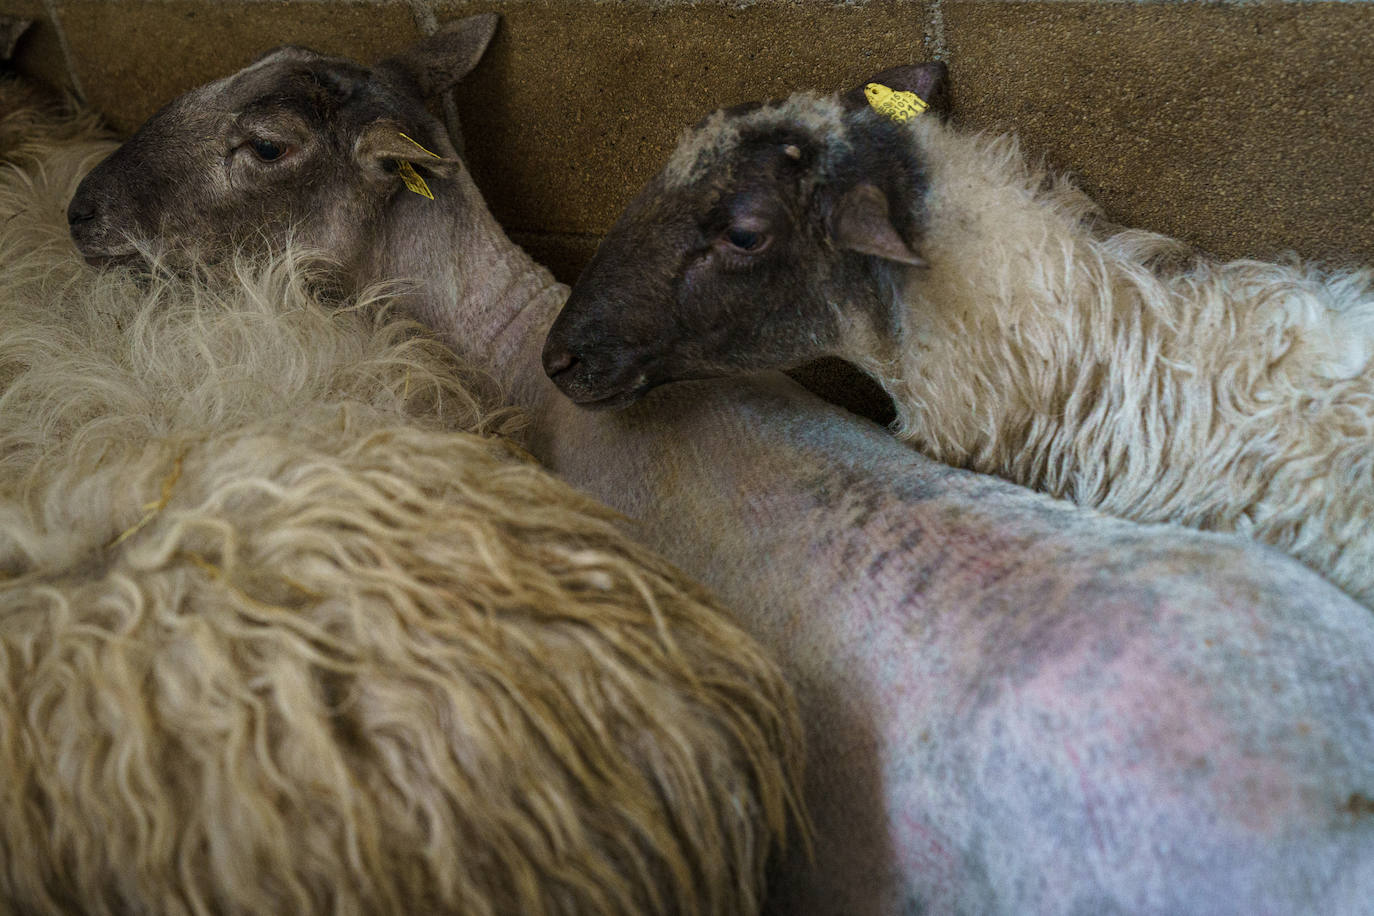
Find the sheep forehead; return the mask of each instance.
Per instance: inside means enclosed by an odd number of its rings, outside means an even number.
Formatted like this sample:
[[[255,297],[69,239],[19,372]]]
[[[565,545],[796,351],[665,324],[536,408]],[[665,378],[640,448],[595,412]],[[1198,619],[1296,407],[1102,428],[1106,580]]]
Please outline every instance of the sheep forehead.
[[[803,91],[779,103],[770,103],[745,112],[715,111],[703,124],[686,132],[663,170],[665,187],[670,190],[688,187],[700,180],[721,163],[728,161],[744,137],[783,128],[809,136],[817,149],[821,169],[849,147],[843,107],[835,97]]]
[[[284,100],[299,92],[303,95],[324,86],[331,75],[341,78],[360,76],[367,70],[345,59],[326,57],[308,49],[288,45],[272,50],[239,71],[206,84],[183,96],[183,107],[205,106],[222,111],[237,111],[265,96],[276,96]]]
[[[320,59],[319,55],[306,49],[293,46],[283,46],[265,53],[261,57],[239,70],[203,85],[187,93],[186,97],[207,100],[255,92],[279,83],[287,72]]]

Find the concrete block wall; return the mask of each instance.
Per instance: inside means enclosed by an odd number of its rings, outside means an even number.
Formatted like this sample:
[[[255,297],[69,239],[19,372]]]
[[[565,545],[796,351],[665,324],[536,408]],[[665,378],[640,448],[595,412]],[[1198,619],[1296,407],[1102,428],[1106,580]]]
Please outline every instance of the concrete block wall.
[[[940,57],[951,66],[955,118],[968,127],[1019,130],[1026,148],[1078,176],[1116,221],[1178,235],[1220,255],[1272,257],[1286,250],[1340,264],[1374,263],[1374,2],[1226,2],[1098,0],[336,0],[0,0],[0,11],[40,21],[18,47],[18,68],[74,90],[126,131],[182,90],[237,68],[268,48],[287,41],[371,61],[451,18],[496,9],[504,20],[485,61],[457,94],[473,174],[511,235],[564,279],[572,281],[623,204],[660,164],[681,129],[715,107],[807,88],[846,88],[893,64]]]
[[[626,0],[0,0],[0,11],[39,20],[18,47],[18,68],[75,89],[121,129],[131,129],[175,93],[240,66],[274,44],[293,42],[369,60],[403,45],[442,20],[494,8],[504,19],[488,58],[458,94],[472,168],[508,231],[570,279],[633,190],[656,169],[680,130],[715,106],[811,88],[842,88],[896,63],[940,56],[952,66],[956,118],[970,127],[1019,130],[1027,148],[1079,176],[1117,221],[1173,233],[1225,256],[1272,256],[1285,249],[1338,262],[1374,261],[1374,2],[1078,2],[1074,0],[757,0],[753,2]]]

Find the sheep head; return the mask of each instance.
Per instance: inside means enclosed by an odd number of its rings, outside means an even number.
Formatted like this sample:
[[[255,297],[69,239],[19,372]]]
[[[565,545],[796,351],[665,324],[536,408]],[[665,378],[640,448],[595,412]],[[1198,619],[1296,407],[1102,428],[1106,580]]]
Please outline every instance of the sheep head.
[[[651,179],[610,230],[552,327],[543,352],[544,369],[567,396],[587,407],[623,407],[662,383],[770,368],[789,368],[816,357],[844,352],[847,337],[880,331],[890,323],[882,295],[894,272],[922,267],[919,246],[926,175],[907,128],[872,110],[861,86],[835,97],[801,93],[779,103],[756,103],[716,112],[685,134],[663,170]],[[945,100],[945,66],[936,62],[886,71],[869,80],[898,91],[914,91],[940,112]]]
[[[194,89],[163,107],[83,181],[68,208],[68,222],[78,250],[91,261],[131,258],[173,250],[193,250],[203,258],[238,247],[279,242],[289,234],[299,243],[324,251],[344,265],[352,264],[366,242],[367,227],[386,201],[426,174],[444,176],[459,167],[456,153],[440,121],[425,108],[425,99],[449,89],[476,65],[494,32],[499,16],[486,14],[459,20],[372,68],[291,45],[275,48],[235,74]]]

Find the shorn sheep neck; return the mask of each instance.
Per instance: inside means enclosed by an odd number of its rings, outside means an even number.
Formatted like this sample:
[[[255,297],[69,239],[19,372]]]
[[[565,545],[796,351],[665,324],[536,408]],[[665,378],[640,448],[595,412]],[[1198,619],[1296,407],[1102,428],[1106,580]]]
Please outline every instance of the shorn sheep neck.
[[[414,283],[402,297],[407,312],[443,336],[448,343],[497,379],[512,403],[531,409],[555,396],[537,363],[542,339],[569,290],[504,234],[465,169],[450,178],[430,180],[435,200],[400,191],[387,205],[376,242],[357,269],[359,283],[400,278]]]

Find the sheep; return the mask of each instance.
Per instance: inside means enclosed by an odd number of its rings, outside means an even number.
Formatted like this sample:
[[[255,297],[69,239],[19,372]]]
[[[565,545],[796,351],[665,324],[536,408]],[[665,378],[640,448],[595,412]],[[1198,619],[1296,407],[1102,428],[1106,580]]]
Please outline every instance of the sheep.
[[[880,383],[896,403],[895,434],[937,460],[999,477],[1124,518],[1232,532],[1282,548],[1374,607],[1374,287],[1368,270],[1328,272],[1295,263],[1215,262],[1160,234],[1104,226],[1102,213],[1079,188],[1025,160],[1014,137],[963,133],[930,114],[892,123],[853,91],[837,97],[802,92],[780,103],[717,113],[690,132],[614,225],[552,329],[544,357],[547,370],[570,398],[589,406],[622,406],[664,381],[795,365],[820,355],[844,356]],[[869,82],[927,94],[945,77],[941,65],[888,70]]]
[[[1133,525],[933,461],[772,373],[734,382],[689,382],[660,389],[621,413],[584,411],[562,396],[540,367],[545,336],[569,291],[504,235],[460,162],[431,173],[415,159],[434,200],[339,167],[333,194],[349,199],[364,181],[375,196],[363,246],[337,250],[363,280],[408,279],[400,305],[488,370],[530,417],[520,441],[558,475],[636,520],[638,536],[716,592],[778,659],[796,690],[807,731],[806,802],[815,822],[813,863],[796,846],[770,882],[769,912],[808,914],[915,912],[1364,913],[1374,890],[1374,747],[1367,698],[1374,695],[1374,622],[1367,610],[1299,564],[1258,545],[1193,531]],[[139,177],[129,157],[97,170],[82,191],[74,239],[97,258],[122,235],[157,232],[160,207],[175,207],[183,182],[205,184],[216,172],[183,173],[142,136],[186,137],[161,114],[131,140],[166,191],[125,206]],[[230,77],[188,97],[236,111],[291,80],[268,81],[271,54],[260,61],[255,90]],[[353,149],[361,127],[351,111],[338,111],[308,141],[310,150]],[[447,63],[436,52],[409,57],[440,92]],[[213,227],[191,223],[151,241],[169,251]],[[264,169],[255,179],[285,196],[297,192]],[[395,59],[367,79],[392,81]]]
[[[505,437],[520,418],[478,402],[475,373],[412,323],[397,319],[374,286],[343,302],[317,300],[319,266],[294,249],[181,272],[91,271],[71,250],[64,211],[80,177],[111,144],[97,140],[54,150],[30,169],[0,169],[0,683],[0,911],[44,913],[753,913],[760,909],[765,861],[799,827],[800,729],[791,693],[772,662],[702,589],[625,534],[619,518],[539,468]]]

